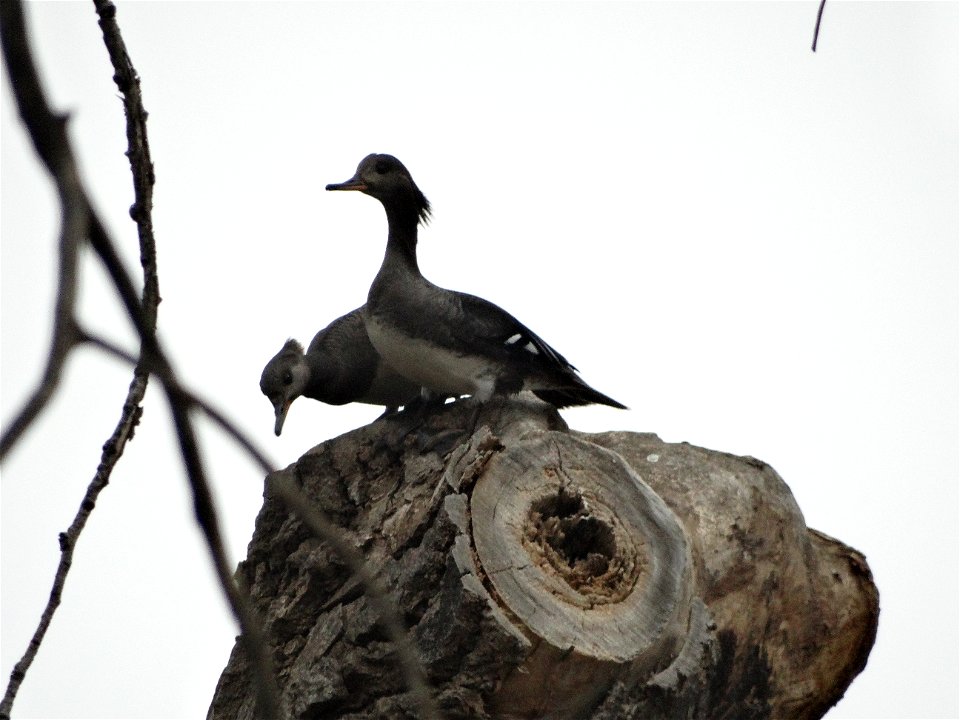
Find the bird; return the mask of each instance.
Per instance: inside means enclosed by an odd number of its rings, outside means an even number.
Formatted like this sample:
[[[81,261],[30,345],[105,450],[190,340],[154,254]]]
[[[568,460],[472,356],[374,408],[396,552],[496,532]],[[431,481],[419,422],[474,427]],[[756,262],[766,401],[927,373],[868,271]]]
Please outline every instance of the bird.
[[[260,381],[261,390],[275,408],[275,435],[280,436],[289,408],[296,398],[303,396],[333,405],[355,402],[385,406],[384,416],[419,399],[421,391],[420,386],[400,375],[385,363],[369,341],[363,318],[364,308],[360,307],[336,319],[316,334],[305,353],[301,344],[293,339],[287,340],[281,349],[264,367]]]
[[[625,405],[596,390],[581,379],[573,365],[525,325],[494,303],[473,295],[439,287],[421,275],[417,258],[418,227],[430,220],[431,206],[405,166],[390,154],[370,154],[362,160],[351,180],[326,185],[327,191],[358,191],[381,201],[388,220],[388,239],[382,264],[370,287],[363,317],[370,341],[379,353],[396,371],[430,392],[450,396],[471,395],[481,404],[496,396],[513,395],[526,389],[558,408],[595,404],[627,409]]]

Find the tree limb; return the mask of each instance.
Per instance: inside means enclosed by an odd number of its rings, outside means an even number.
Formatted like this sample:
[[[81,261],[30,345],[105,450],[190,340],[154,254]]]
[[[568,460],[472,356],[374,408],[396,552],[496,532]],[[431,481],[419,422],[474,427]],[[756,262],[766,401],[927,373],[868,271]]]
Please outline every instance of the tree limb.
[[[186,388],[180,387],[178,389],[184,403],[199,410],[216,424],[239,445],[262,470],[268,474],[274,471],[274,465],[267,459],[265,454],[231,421],[219,410],[207,401]],[[122,361],[135,365],[142,361],[114,343],[100,336],[81,329],[79,335],[82,342],[97,348]],[[150,364],[149,357],[145,361],[145,367],[148,372],[158,374],[162,382],[173,382],[169,375],[155,364]]]
[[[0,461],[4,458],[22,435],[42,412],[57,389],[65,359],[76,342],[73,312],[77,291],[79,247],[85,234],[89,218],[89,210],[66,134],[67,116],[54,113],[47,103],[27,41],[25,22],[20,2],[3,2],[0,6],[0,37],[8,76],[21,118],[28,129],[35,149],[54,180],[59,198],[62,219],[58,250],[58,283],[52,338],[44,372],[38,385],[0,438]]]
[[[816,20],[815,29],[811,51],[816,52],[822,17],[825,8],[826,0],[821,0],[819,6]]]
[[[155,178],[146,129],[147,113],[143,105],[139,77],[127,52],[126,47],[115,19],[116,7],[108,0],[94,0],[105,44],[115,71],[113,78],[123,98],[126,120],[126,131],[128,142],[127,155],[130,163],[133,179],[135,202],[130,209],[130,216],[137,223],[140,248],[140,260],[144,273],[143,303],[139,312],[146,330],[155,331],[158,306],[160,302],[156,250],[152,221],[153,189]]]
[[[139,83],[116,24],[114,6],[109,1],[95,0],[105,41],[116,71],[115,80],[124,96],[131,167],[134,175],[136,201],[130,213],[138,224],[145,281],[143,300],[139,298],[103,225],[91,207],[81,184],[65,128],[66,119],[51,112],[30,53],[21,1],[5,0],[0,6],[0,32],[6,65],[20,113],[40,158],[58,187],[63,218],[60,245],[60,282],[53,338],[46,371],[40,384],[0,441],[0,458],[8,452],[45,407],[57,387],[65,358],[81,338],[74,316],[78,254],[81,242],[88,238],[109,273],[141,340],[141,354],[120,423],[105,447],[103,460],[70,529],[60,535],[61,559],[49,601],[24,656],[15,667],[0,707],[0,718],[8,718],[17,691],[42,642],[59,602],[76,541],[140,416],[139,404],[145,391],[148,374],[142,363],[146,357],[163,369],[164,384],[194,500],[195,513],[205,537],[219,581],[241,628],[241,636],[246,644],[258,693],[258,715],[268,718],[279,717],[278,696],[260,628],[233,580],[189,412],[190,407],[155,336],[156,311],[159,297],[151,216],[153,170],[146,141],[145,112],[140,98]]]

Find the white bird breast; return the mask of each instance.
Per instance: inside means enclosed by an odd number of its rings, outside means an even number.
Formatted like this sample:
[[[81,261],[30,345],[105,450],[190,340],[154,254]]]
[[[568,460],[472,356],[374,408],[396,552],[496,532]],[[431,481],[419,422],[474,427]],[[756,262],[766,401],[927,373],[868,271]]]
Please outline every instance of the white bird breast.
[[[384,360],[403,376],[435,392],[448,395],[472,395],[484,402],[493,395],[498,368],[495,364],[478,356],[462,355],[420,338],[411,338],[391,327],[370,318],[367,323],[367,331],[371,342]]]

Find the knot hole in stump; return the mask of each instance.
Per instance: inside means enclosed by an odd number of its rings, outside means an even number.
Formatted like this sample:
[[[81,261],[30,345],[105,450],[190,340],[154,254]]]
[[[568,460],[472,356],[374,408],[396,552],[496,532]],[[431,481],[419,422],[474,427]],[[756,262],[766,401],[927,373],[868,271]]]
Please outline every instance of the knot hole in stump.
[[[557,492],[538,499],[531,504],[525,541],[529,550],[541,560],[541,566],[548,565],[574,590],[589,597],[594,603],[613,602],[626,594],[632,585],[633,573],[624,571],[635,566],[634,559],[626,559],[619,550],[612,518],[596,512],[599,508],[591,508],[578,492],[560,486]]]

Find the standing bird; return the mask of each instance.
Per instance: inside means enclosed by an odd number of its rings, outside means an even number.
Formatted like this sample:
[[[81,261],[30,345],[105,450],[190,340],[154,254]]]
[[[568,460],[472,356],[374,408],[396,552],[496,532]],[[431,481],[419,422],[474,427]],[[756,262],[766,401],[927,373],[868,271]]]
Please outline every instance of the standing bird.
[[[332,405],[341,405],[351,402],[384,405],[388,414],[418,398],[420,393],[420,386],[400,375],[384,362],[369,341],[363,319],[363,308],[359,308],[335,320],[314,336],[305,355],[301,344],[291,338],[266,365],[260,380],[260,387],[275,409],[275,435],[280,435],[288,411],[293,401],[301,395]]]
[[[359,191],[380,200],[386,212],[389,229],[385,257],[369,291],[364,318],[369,339],[385,361],[405,377],[440,395],[472,395],[483,403],[495,395],[507,395],[529,390],[558,408],[595,403],[626,409],[622,404],[588,386],[564,357],[503,309],[479,297],[440,288],[423,277],[418,266],[416,251],[418,226],[429,218],[430,205],[402,163],[393,156],[373,153],[362,160],[353,178],[343,183],[326,185],[327,190]]]

